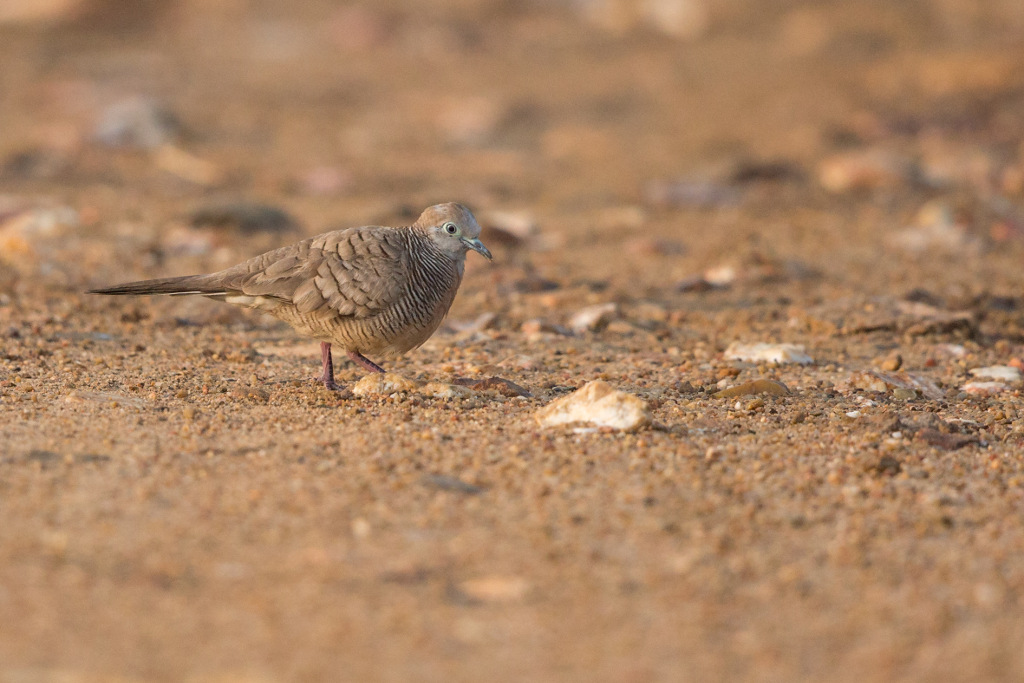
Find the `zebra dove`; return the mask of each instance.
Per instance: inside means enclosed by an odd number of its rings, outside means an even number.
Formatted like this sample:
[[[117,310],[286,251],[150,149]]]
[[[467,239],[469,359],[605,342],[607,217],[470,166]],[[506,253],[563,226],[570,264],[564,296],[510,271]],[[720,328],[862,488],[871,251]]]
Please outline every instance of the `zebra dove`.
[[[448,312],[463,277],[466,252],[472,249],[490,260],[492,255],[479,239],[480,227],[471,212],[461,204],[447,203],[427,208],[412,226],[399,228],[371,226],[332,231],[255,257],[232,268],[210,274],[139,281],[93,290],[89,293],[113,295],[199,295],[268,313],[288,323],[299,333],[321,341],[322,374],[316,379],[329,389],[339,389],[334,380],[332,343],[346,350],[348,357],[371,373],[385,371],[363,354],[392,358],[420,346],[432,335]]]

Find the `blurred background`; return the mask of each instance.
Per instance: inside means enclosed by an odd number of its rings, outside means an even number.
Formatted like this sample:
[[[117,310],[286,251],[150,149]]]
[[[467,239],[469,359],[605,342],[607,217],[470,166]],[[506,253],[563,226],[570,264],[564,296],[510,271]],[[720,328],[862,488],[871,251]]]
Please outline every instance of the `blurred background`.
[[[477,209],[500,248],[532,247],[527,271],[539,267],[548,279],[594,276],[594,265],[615,257],[618,276],[651,287],[735,278],[760,259],[788,273],[797,252],[805,270],[828,269],[879,290],[947,273],[948,267],[930,270],[931,255],[960,257],[1019,239],[1024,181],[1024,5],[1014,0],[776,0],[487,0],[350,2],[242,0],[0,0],[0,255],[8,288],[27,276],[67,288],[114,276],[210,269],[299,235],[360,223],[410,221],[426,203],[458,199]],[[925,262],[908,277],[907,259]]]

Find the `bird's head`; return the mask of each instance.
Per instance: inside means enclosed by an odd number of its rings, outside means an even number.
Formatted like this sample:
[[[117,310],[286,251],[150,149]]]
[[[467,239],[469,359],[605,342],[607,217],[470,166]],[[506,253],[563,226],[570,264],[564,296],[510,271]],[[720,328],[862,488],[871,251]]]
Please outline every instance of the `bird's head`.
[[[457,203],[446,203],[432,206],[426,209],[416,222],[416,226],[423,229],[438,249],[454,258],[462,258],[468,250],[476,251],[489,260],[493,259],[491,253],[479,239],[481,229],[475,218],[469,209]]]

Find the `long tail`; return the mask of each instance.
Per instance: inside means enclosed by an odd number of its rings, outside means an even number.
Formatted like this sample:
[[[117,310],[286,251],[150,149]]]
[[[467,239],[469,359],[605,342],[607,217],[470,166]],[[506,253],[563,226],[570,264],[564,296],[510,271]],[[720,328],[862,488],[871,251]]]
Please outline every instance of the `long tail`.
[[[226,293],[224,287],[211,281],[210,276],[203,275],[156,279],[125,283],[107,288],[91,289],[86,293],[109,295],[153,295],[157,294],[178,295],[222,295]]]

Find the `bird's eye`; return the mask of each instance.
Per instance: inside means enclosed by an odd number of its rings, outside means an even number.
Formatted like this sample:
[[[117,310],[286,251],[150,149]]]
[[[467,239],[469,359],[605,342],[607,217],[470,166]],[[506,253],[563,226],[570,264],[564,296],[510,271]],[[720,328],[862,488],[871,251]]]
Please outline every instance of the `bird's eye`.
[[[445,231],[449,234],[453,235],[458,232],[458,228],[455,224],[451,223],[446,223],[444,226]]]

